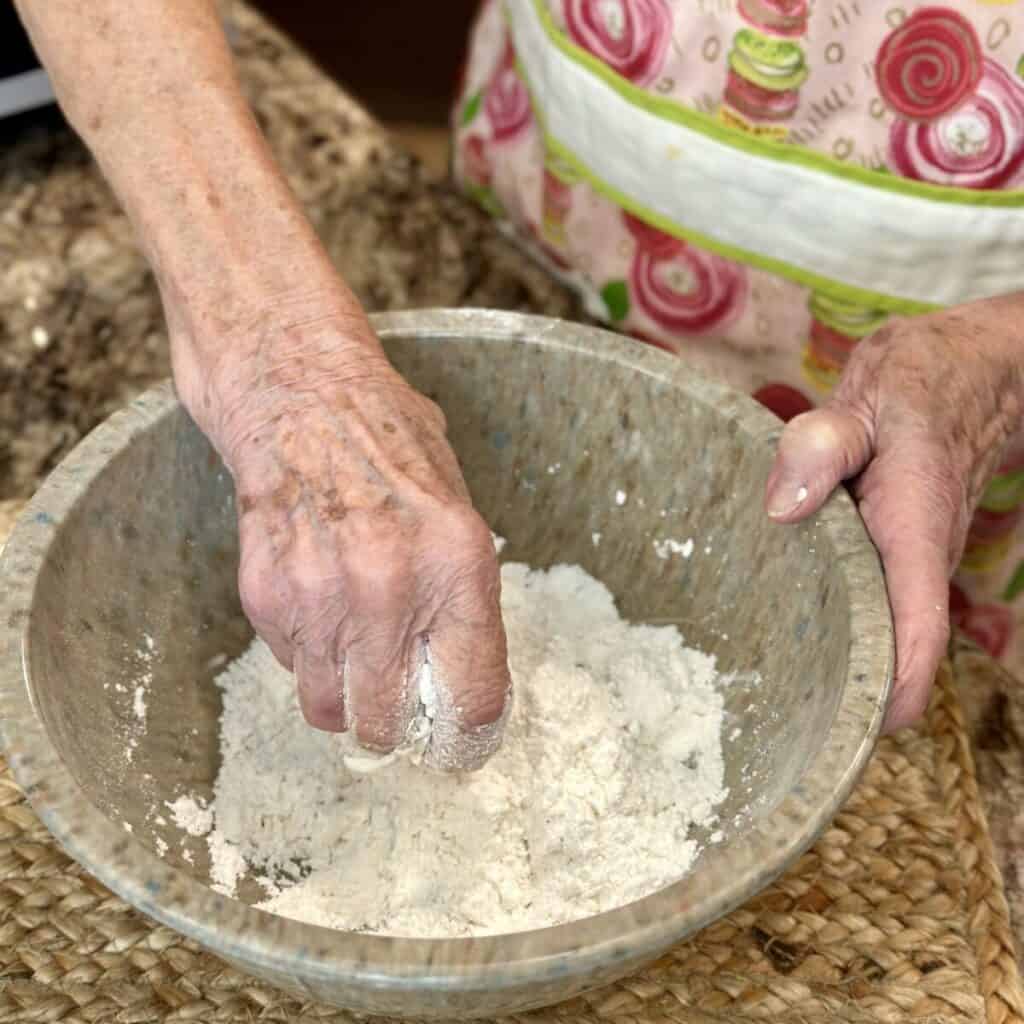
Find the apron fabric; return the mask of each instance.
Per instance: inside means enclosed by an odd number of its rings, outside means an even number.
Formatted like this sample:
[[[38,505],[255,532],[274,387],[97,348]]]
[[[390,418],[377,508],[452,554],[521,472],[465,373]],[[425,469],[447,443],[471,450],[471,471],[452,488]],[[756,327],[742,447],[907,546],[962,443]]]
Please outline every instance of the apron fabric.
[[[818,404],[828,395],[854,346],[893,315],[910,315],[1024,288],[1024,0],[968,0],[940,5],[869,0],[483,0],[453,118],[455,179],[547,268],[579,292],[591,313],[623,332],[691,359],[705,371],[751,393],[785,420]],[[1024,538],[1017,536],[1024,506],[1024,443],[1015,443],[981,502],[951,594],[951,618],[995,656],[1024,672]]]

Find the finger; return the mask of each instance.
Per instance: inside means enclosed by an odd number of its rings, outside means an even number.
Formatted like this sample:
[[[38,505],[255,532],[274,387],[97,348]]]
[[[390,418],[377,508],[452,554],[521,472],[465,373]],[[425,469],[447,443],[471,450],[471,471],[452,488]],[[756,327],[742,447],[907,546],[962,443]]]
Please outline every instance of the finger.
[[[942,498],[941,485],[914,471],[912,460],[900,455],[899,459],[878,461],[866,473],[860,490],[866,495],[861,504],[861,514],[882,558],[896,635],[896,680],[884,723],[887,733],[914,723],[924,714],[938,665],[946,650],[949,637],[948,601],[952,519],[949,503]]]
[[[416,680],[414,674],[415,649],[420,642],[409,634],[407,623],[386,620],[360,632],[359,639],[351,644],[347,652],[344,694],[352,729],[360,746],[382,753],[390,753],[405,740],[414,718],[417,705]]]
[[[511,695],[511,681],[508,667],[506,638],[500,612],[500,578],[492,549],[489,562],[483,559],[473,582],[452,595],[433,623],[429,636],[429,655],[436,710],[428,758],[431,764],[444,771],[473,771],[483,766],[500,746]]]
[[[345,658],[332,651],[324,644],[302,644],[294,648],[294,661],[298,699],[304,717],[311,727],[331,732],[343,732],[347,729],[345,699]]]
[[[896,678],[885,721],[885,731],[890,732],[914,724],[926,711],[931,690],[939,663],[946,651],[949,638],[948,602],[948,574],[945,569],[943,553],[938,546],[908,535],[895,540],[882,552],[895,628],[897,655]]]
[[[294,671],[294,649],[286,628],[281,624],[279,616],[275,614],[278,604],[278,598],[271,594],[272,581],[261,579],[262,573],[257,569],[248,567],[243,563],[239,576],[239,593],[243,611],[255,631],[270,649],[277,661],[289,672]]]
[[[273,655],[280,665],[288,672],[295,672],[295,648],[278,626],[267,621],[259,620],[249,614],[248,618],[256,633],[270,649]]]
[[[826,500],[839,483],[857,474],[866,466],[872,454],[872,438],[867,424],[845,406],[831,405],[795,417],[784,429],[774,465],[766,485],[766,507],[770,517],[781,522],[794,522],[816,511]]]
[[[259,621],[250,616],[250,622],[258,635],[270,649],[275,658],[284,669],[291,673],[295,673],[295,647],[278,626],[267,621]]]

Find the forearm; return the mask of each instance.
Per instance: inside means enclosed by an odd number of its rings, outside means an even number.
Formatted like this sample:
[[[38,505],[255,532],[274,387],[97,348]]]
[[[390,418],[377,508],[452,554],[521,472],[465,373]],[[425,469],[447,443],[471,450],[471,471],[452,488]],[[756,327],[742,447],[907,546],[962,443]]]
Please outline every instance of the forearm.
[[[240,90],[213,3],[208,0],[89,0],[17,0],[18,7],[53,81],[63,109],[97,159],[131,217],[162,292],[171,334],[176,377],[195,377],[246,353],[240,339],[267,329],[268,319],[303,320],[326,308],[359,310],[336,274],[278,169]]]

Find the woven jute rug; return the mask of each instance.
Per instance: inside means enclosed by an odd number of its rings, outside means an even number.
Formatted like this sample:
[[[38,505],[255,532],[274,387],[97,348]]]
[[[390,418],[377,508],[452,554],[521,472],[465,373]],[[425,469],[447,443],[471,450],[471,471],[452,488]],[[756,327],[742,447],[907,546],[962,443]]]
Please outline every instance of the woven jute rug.
[[[751,902],[627,981],[523,1019],[588,1024],[600,1021],[693,1024],[771,1020],[780,1024],[902,1022],[1024,1024],[1024,1007],[1004,892],[981,802],[963,714],[947,663],[941,669],[926,724],[919,730],[883,741],[853,797],[823,838],[785,877]],[[54,844],[0,761],[0,1024],[49,1021],[136,1024],[153,1021],[250,1022],[349,1022],[352,1016],[326,1007],[301,1003],[224,965],[169,929],[153,925],[86,874]],[[0,545],[12,522],[15,505],[0,503]]]

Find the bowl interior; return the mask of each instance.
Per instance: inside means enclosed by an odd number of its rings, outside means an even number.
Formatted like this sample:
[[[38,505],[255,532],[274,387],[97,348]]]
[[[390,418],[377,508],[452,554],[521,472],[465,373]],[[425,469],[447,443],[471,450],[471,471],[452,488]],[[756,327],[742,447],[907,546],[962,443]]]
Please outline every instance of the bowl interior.
[[[476,331],[447,329],[443,320],[424,332],[411,314],[380,323],[390,357],[411,382],[441,405],[477,507],[508,544],[501,557],[540,566],[576,562],[607,584],[630,620],[677,624],[688,642],[713,653],[730,681],[725,742],[729,795],[720,812],[726,840],[705,854],[725,864],[734,842],[795,793],[806,795],[810,816],[819,815],[827,793],[807,794],[808,766],[835,737],[836,710],[849,695],[852,628],[878,627],[877,648],[861,661],[876,668],[861,706],[848,717],[830,786],[847,785],[852,765],[872,739],[892,648],[885,608],[857,619],[850,564],[863,574],[868,601],[884,602],[877,565],[845,495],[805,526],[772,526],[763,513],[762,496],[779,424],[745,398],[690,378],[685,368],[655,352],[634,354],[626,345],[576,327],[560,335],[527,319],[485,320]],[[86,797],[111,823],[199,880],[208,879],[206,845],[178,831],[165,804],[185,792],[210,796],[218,765],[219,694],[212,681],[226,659],[242,652],[251,635],[235,589],[238,557],[232,482],[214,452],[180,407],[151,394],[134,413],[145,422],[128,445],[111,443],[108,461],[62,516],[47,543],[24,634],[31,698],[52,745]],[[689,557],[658,548],[664,540],[693,541]],[[776,830],[773,849],[783,849],[792,837]],[[137,689],[145,696],[145,728],[138,717]],[[161,406],[160,416],[147,413],[146,402]],[[779,865],[764,863],[765,881]]]
[[[721,812],[726,834],[772,809],[792,786],[828,730],[841,694],[849,642],[849,593],[828,538],[813,525],[782,529],[765,520],[761,498],[770,459],[722,408],[700,401],[663,379],[571,349],[397,336],[388,340],[389,356],[412,384],[441,404],[477,507],[508,544],[502,557],[538,566],[576,562],[607,584],[630,620],[677,624],[689,642],[715,654],[721,669],[736,675],[727,692],[726,759],[730,794]],[[201,875],[206,865],[206,845],[179,834],[163,805],[184,792],[210,795],[218,764],[218,692],[212,681],[224,658],[238,654],[251,635],[235,590],[238,555],[231,481],[207,442],[182,411],[155,423],[131,448],[118,454],[72,511],[46,563],[32,619],[30,658],[36,699],[51,736],[89,799],[145,843],[163,839],[171,860],[189,851]],[[693,543],[690,557],[656,548],[664,540]],[[144,687],[145,723],[137,716],[137,688]]]

